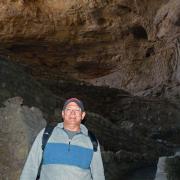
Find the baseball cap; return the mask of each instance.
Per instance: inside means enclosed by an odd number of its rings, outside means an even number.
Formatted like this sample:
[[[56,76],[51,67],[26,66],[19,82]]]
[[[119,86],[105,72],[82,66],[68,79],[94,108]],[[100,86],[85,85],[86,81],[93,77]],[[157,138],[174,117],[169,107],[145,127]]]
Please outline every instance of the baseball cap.
[[[65,110],[66,106],[71,102],[73,102],[77,104],[81,109],[82,112],[84,112],[84,106],[81,100],[80,100],[76,98],[70,98],[66,100],[63,107],[63,110]]]

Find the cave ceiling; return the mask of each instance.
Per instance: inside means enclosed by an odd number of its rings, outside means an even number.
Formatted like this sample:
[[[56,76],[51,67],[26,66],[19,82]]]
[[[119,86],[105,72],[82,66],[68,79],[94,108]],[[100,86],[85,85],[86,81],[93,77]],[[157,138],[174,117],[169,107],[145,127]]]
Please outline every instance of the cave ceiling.
[[[180,33],[180,4],[179,0],[174,0],[170,2],[166,0],[70,0],[0,0],[0,55],[29,68],[29,72],[36,78],[41,79],[50,79],[73,78],[91,83],[95,85],[106,85],[112,87],[125,89],[132,92],[136,92],[153,87],[174,79],[178,81],[177,64],[179,35]]]

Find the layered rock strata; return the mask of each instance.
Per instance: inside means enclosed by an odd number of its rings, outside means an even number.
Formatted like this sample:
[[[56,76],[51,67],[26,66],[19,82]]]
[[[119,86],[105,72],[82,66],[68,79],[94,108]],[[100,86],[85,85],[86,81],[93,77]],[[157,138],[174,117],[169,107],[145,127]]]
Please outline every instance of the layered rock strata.
[[[76,0],[71,1],[57,0],[50,1],[34,0],[9,0],[0,2],[0,33],[1,47],[0,53],[22,64],[29,66],[32,70],[31,74],[37,78],[56,79],[68,76],[87,81],[95,85],[104,85],[124,89],[134,93],[146,95],[161,93],[162,95],[169,86],[168,96],[172,91],[177,95],[175,88],[179,86],[179,52],[180,16],[179,14],[180,4],[179,0],[167,1],[169,0],[154,0],[150,1],[146,0],[122,0],[118,1],[114,0]]]

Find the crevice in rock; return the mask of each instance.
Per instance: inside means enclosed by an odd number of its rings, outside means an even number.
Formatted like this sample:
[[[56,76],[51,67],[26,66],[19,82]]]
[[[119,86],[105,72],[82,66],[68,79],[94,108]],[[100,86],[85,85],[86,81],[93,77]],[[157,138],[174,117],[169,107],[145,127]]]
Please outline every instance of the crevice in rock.
[[[128,30],[133,34],[133,35],[135,39],[148,39],[148,36],[146,31],[145,28],[140,25],[136,25],[132,27]]]
[[[149,57],[155,54],[154,47],[151,47],[147,49],[145,57]]]
[[[180,13],[179,16],[175,23],[176,26],[180,26]]]

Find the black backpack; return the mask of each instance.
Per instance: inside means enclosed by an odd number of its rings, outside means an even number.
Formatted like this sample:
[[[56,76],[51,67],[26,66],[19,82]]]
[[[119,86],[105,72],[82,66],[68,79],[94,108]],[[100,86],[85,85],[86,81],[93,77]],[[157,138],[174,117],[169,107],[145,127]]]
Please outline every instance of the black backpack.
[[[57,125],[59,123],[55,122],[50,122],[52,123],[48,123],[45,128],[42,139],[42,150],[44,153],[44,150],[49,138],[51,135],[54,129]],[[89,136],[93,146],[93,151],[96,152],[98,147],[98,143],[97,139],[94,134],[90,131],[88,129],[88,136]],[[43,159],[42,157],[40,165],[38,169],[38,173],[36,179],[37,180],[40,178],[40,174],[43,161]]]

